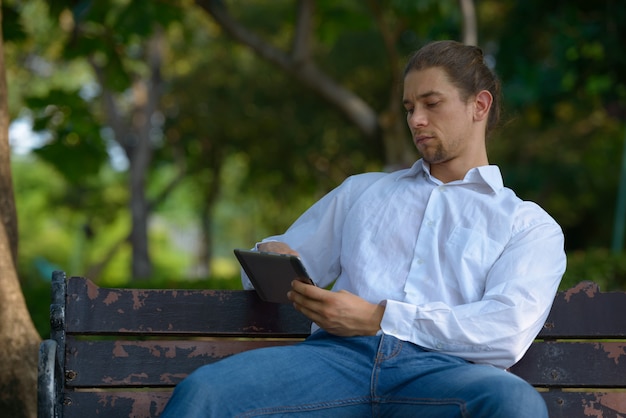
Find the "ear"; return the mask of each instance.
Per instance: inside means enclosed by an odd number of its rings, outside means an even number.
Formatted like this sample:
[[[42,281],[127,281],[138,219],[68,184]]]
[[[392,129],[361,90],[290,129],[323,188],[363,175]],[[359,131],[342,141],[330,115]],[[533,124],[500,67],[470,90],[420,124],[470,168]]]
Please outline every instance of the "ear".
[[[493,98],[490,92],[486,90],[483,90],[477,94],[474,101],[474,121],[480,121],[484,120],[488,118],[489,113],[493,100]]]

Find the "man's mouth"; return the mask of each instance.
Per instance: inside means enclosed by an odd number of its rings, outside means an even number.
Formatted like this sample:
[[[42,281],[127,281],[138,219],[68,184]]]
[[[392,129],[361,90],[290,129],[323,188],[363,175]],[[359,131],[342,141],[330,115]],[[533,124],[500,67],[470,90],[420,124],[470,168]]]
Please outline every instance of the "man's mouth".
[[[425,142],[434,137],[431,135],[422,134],[420,135],[415,135],[414,137],[414,141],[416,145],[419,145],[421,143]]]

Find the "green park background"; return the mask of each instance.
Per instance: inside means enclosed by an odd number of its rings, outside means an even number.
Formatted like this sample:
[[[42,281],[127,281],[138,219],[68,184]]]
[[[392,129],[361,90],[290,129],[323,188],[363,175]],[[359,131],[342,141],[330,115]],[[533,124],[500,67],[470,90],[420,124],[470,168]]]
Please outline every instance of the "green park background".
[[[231,249],[249,247],[265,236],[282,232],[307,207],[351,174],[404,167],[416,158],[406,125],[397,100],[404,60],[413,51],[432,39],[464,39],[463,2],[455,0],[320,0],[315,2],[278,0],[187,1],[183,0],[102,0],[82,1],[4,0],[2,9],[11,127],[12,165],[19,226],[18,274],[33,319],[41,335],[47,338],[51,271],[57,270],[88,277],[101,286],[239,288],[238,269]],[[623,241],[626,198],[626,2],[619,0],[588,1],[475,0],[476,40],[503,83],[504,122],[489,141],[490,162],[500,166],[506,182],[522,199],[536,201],[558,221],[565,232],[568,268],[562,283],[563,290],[583,280],[595,280],[603,290],[626,289],[626,258]],[[375,124],[361,124],[341,104],[359,103]],[[332,98],[334,93],[346,91],[344,102]],[[323,90],[321,80],[330,83],[330,93]]]

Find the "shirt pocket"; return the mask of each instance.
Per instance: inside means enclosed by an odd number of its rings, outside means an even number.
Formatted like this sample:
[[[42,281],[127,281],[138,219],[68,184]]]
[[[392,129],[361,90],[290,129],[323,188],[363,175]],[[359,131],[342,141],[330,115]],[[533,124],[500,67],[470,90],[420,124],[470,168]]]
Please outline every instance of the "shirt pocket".
[[[505,244],[492,239],[479,230],[456,226],[453,230],[445,245],[444,260],[442,260],[448,268],[450,268],[457,283],[465,294],[471,293],[475,297],[481,297],[484,290],[485,281],[488,273],[502,252]]]

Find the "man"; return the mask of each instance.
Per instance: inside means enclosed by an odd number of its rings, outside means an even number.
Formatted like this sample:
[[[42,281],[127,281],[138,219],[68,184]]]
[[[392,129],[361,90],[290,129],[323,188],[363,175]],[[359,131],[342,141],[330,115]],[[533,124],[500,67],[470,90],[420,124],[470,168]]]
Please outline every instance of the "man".
[[[289,296],[296,309],[314,321],[312,336],[299,345],[246,352],[199,369],[177,387],[165,413],[165,417],[252,416],[320,416],[358,417],[373,416],[466,417],[547,417],[543,398],[529,384],[504,370],[520,360],[545,321],[566,265],[562,231],[555,221],[534,203],[522,201],[503,185],[499,168],[488,164],[485,137],[498,121],[499,82],[485,65],[480,49],[447,40],[428,44],[411,57],[405,69],[403,101],[412,138],[422,157],[412,168],[392,173],[369,173],[352,176],[306,211],[283,235],[272,237],[257,245],[258,250],[299,254],[319,288],[294,281]],[[335,281],[331,291],[323,289]]]

